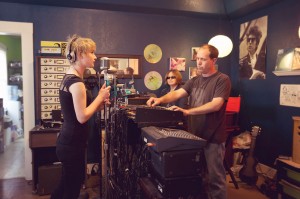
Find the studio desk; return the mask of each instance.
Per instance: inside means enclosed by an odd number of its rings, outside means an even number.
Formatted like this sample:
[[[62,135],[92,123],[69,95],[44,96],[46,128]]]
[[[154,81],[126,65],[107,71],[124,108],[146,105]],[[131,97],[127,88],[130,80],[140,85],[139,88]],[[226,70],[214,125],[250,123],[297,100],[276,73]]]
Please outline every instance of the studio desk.
[[[39,167],[46,165],[50,165],[58,161],[58,159],[56,155],[56,142],[58,133],[60,130],[60,128],[44,128],[38,125],[31,129],[29,133],[29,147],[31,148],[32,152],[32,170],[33,190],[37,192],[37,186],[39,182],[39,178],[38,173]]]

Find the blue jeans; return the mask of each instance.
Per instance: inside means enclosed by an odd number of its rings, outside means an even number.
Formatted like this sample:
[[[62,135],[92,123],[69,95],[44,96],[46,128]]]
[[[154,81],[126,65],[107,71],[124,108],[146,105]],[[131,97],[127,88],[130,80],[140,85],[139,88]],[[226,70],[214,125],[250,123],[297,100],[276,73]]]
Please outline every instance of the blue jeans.
[[[207,172],[208,170],[207,179],[207,186],[208,190],[207,194],[209,199],[226,199],[227,197],[226,173],[223,163],[225,152],[225,143],[219,144],[209,143],[204,149],[204,153],[207,165]]]

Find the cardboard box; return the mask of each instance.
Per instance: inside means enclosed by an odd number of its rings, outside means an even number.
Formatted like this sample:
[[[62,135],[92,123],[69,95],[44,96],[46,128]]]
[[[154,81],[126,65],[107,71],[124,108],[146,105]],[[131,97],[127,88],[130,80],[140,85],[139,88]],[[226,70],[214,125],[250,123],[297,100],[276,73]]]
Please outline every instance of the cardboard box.
[[[293,137],[293,145],[292,156],[292,160],[296,163],[300,164],[300,118],[299,116],[297,117],[293,117],[294,122]]]

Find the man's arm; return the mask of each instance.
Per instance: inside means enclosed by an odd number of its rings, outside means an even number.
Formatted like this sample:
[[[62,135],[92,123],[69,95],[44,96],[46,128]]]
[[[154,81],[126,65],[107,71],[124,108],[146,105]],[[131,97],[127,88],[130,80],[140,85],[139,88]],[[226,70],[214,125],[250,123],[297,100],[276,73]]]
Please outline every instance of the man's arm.
[[[175,101],[179,99],[180,98],[188,96],[188,93],[182,88],[179,89],[174,91],[172,91],[163,96],[159,98],[155,98],[151,97],[147,102],[147,105],[152,107],[158,105],[162,103],[167,103]]]
[[[185,116],[190,115],[196,115],[209,113],[219,111],[222,106],[224,102],[224,99],[221,97],[216,97],[218,98],[213,98],[213,100],[207,103],[197,107],[189,109],[183,109],[179,107],[175,106],[170,107],[171,110],[178,111],[182,111]]]

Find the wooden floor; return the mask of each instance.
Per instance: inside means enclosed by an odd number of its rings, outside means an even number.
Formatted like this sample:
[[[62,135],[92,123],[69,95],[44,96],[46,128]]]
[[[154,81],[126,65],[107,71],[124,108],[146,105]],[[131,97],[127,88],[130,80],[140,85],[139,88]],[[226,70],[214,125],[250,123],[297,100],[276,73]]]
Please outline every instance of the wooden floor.
[[[32,186],[31,181],[26,181],[24,178],[24,143],[23,139],[18,139],[6,148],[5,152],[0,154],[0,199],[48,199],[51,197],[49,195],[43,196],[39,196],[32,192]],[[250,186],[242,182],[238,182],[239,188],[240,189],[236,189],[228,176],[227,178],[228,190],[228,199],[267,199],[268,197],[264,195],[258,190],[256,186]],[[88,192],[90,196],[89,199],[95,199],[99,198],[99,186],[94,186],[83,191]],[[263,181],[263,179],[259,178],[258,187]]]
[[[19,138],[13,142],[10,143],[5,149],[3,153],[0,153],[0,179],[9,179],[19,177],[24,177],[25,175],[25,171],[24,167],[25,163],[24,152],[24,138]]]

